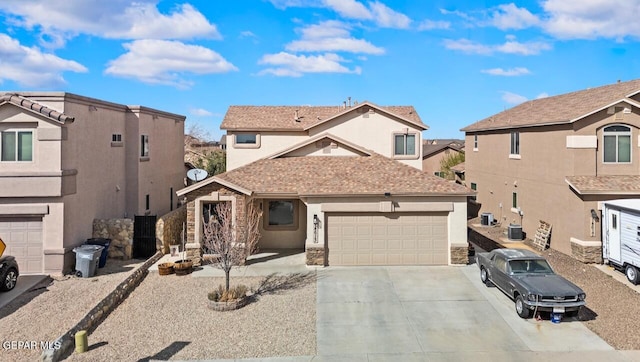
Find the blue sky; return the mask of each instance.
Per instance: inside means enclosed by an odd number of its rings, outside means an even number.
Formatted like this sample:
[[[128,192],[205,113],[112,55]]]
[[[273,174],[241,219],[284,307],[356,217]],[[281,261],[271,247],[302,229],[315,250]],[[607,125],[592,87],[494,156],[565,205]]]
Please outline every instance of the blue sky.
[[[1,0],[0,5],[0,88],[4,90],[61,90],[124,104],[138,104],[188,116],[187,127],[197,124],[217,140],[222,133],[218,127],[229,105],[339,105],[349,97],[355,101],[367,100],[380,105],[413,105],[429,128],[425,138],[461,137],[460,128],[524,101],[640,77],[640,0],[555,0],[507,2],[501,1],[425,0],[196,0],[192,1],[114,0]]]

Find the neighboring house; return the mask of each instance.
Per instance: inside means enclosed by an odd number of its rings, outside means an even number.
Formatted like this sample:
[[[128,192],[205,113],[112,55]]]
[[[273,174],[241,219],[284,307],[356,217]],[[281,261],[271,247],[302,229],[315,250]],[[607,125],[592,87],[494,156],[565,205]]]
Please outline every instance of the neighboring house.
[[[441,140],[425,140],[423,145],[422,162],[422,167],[423,171],[440,177],[445,177],[444,172],[442,172],[441,164],[442,160],[452,155],[464,153],[464,142],[457,140],[446,140],[446,142]]]
[[[92,236],[93,219],[133,217],[134,215],[155,214],[161,215],[173,209],[178,202],[175,192],[183,187],[184,168],[183,149],[184,116],[173,114],[139,106],[126,106],[64,92],[32,92],[26,93],[0,94],[0,236],[8,246],[6,253],[16,256],[22,273],[47,273],[57,274],[71,270],[76,258],[72,249]]]
[[[529,101],[461,129],[466,133],[467,152],[465,165],[467,185],[477,191],[477,202],[482,205],[481,212],[490,212],[504,224],[522,222],[524,230],[531,238],[535,235],[540,219],[552,224],[550,247],[585,260],[591,258],[580,255],[586,250],[599,250],[602,243],[600,201],[640,196],[640,79]]]
[[[455,177],[455,182],[460,184],[465,185],[465,162],[462,162],[456,165],[455,165],[450,168],[453,173],[454,173]]]
[[[200,258],[203,219],[208,217],[213,204],[231,201],[236,219],[244,217],[244,205],[248,202],[258,203],[264,215],[260,223],[261,238],[257,246],[262,249],[305,249],[309,265],[388,265],[407,264],[438,265],[467,262],[466,213],[466,198],[473,193],[469,189],[421,171],[421,132],[427,129],[413,107],[380,107],[367,101],[352,107],[231,106],[220,127],[227,130],[227,172],[213,177],[178,191],[178,195],[187,199],[187,249],[189,257]]]
[[[226,135],[222,135],[220,140],[219,143],[220,149],[225,150],[227,149],[226,139]]]

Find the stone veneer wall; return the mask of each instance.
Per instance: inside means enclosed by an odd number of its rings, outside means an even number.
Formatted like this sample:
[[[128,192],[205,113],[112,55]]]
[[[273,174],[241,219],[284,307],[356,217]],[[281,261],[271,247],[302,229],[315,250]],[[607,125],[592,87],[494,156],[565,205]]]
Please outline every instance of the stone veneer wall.
[[[306,265],[315,266],[326,266],[325,259],[325,247],[319,247],[307,246],[306,251]]]
[[[108,238],[112,240],[108,250],[108,258],[127,260],[132,258],[132,249],[134,233],[134,221],[131,219],[94,219],[93,224],[93,230],[92,237],[97,238]]]
[[[467,244],[454,244],[450,246],[451,258],[450,263],[453,264],[465,264],[463,265],[469,264],[469,249]]]
[[[583,241],[571,240],[571,255],[576,259],[584,263],[594,263],[601,264],[603,263],[602,250],[602,245],[600,241],[594,242],[593,241],[587,242]]]
[[[156,248],[164,254],[169,254],[169,245],[181,245],[182,241],[181,233],[185,225],[187,213],[185,205],[175,210],[158,218],[156,225]]]
[[[187,239],[186,255],[188,259],[192,260],[195,266],[201,265],[203,251],[199,240],[195,241],[195,211],[196,199],[199,197],[209,195],[214,192],[218,192],[220,196],[234,196],[236,201],[236,222],[242,222],[245,215],[245,210],[246,196],[229,189],[223,187],[215,183],[212,183],[193,191],[186,195],[187,199],[186,209]],[[194,248],[194,246],[197,242],[198,246]]]
[[[149,268],[163,256],[158,252],[149,259],[122,282],[104,299],[97,304],[92,310],[88,312],[82,320],[55,341],[59,343],[60,348],[56,349],[47,349],[42,352],[40,360],[49,362],[62,360],[70,355],[73,351],[76,333],[82,330],[86,330],[90,334],[94,331],[105,318],[134,290],[146,276]]]

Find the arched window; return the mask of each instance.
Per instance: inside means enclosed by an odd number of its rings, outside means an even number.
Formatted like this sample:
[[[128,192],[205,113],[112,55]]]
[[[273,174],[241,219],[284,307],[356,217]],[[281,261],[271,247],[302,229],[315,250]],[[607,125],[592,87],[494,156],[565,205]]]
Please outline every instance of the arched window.
[[[603,161],[606,163],[631,163],[631,128],[623,125],[612,125],[604,128],[603,133]]]

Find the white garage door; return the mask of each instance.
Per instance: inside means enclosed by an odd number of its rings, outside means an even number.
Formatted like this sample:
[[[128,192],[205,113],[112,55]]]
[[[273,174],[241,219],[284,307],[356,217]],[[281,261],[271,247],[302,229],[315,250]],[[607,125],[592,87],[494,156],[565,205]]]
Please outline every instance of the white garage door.
[[[329,265],[448,265],[447,213],[345,213],[333,213],[327,215],[327,236],[328,258]]]
[[[21,274],[36,274],[43,273],[43,251],[42,228],[42,218],[0,218],[0,235],[7,247],[3,255],[11,255],[15,257],[18,263]]]

